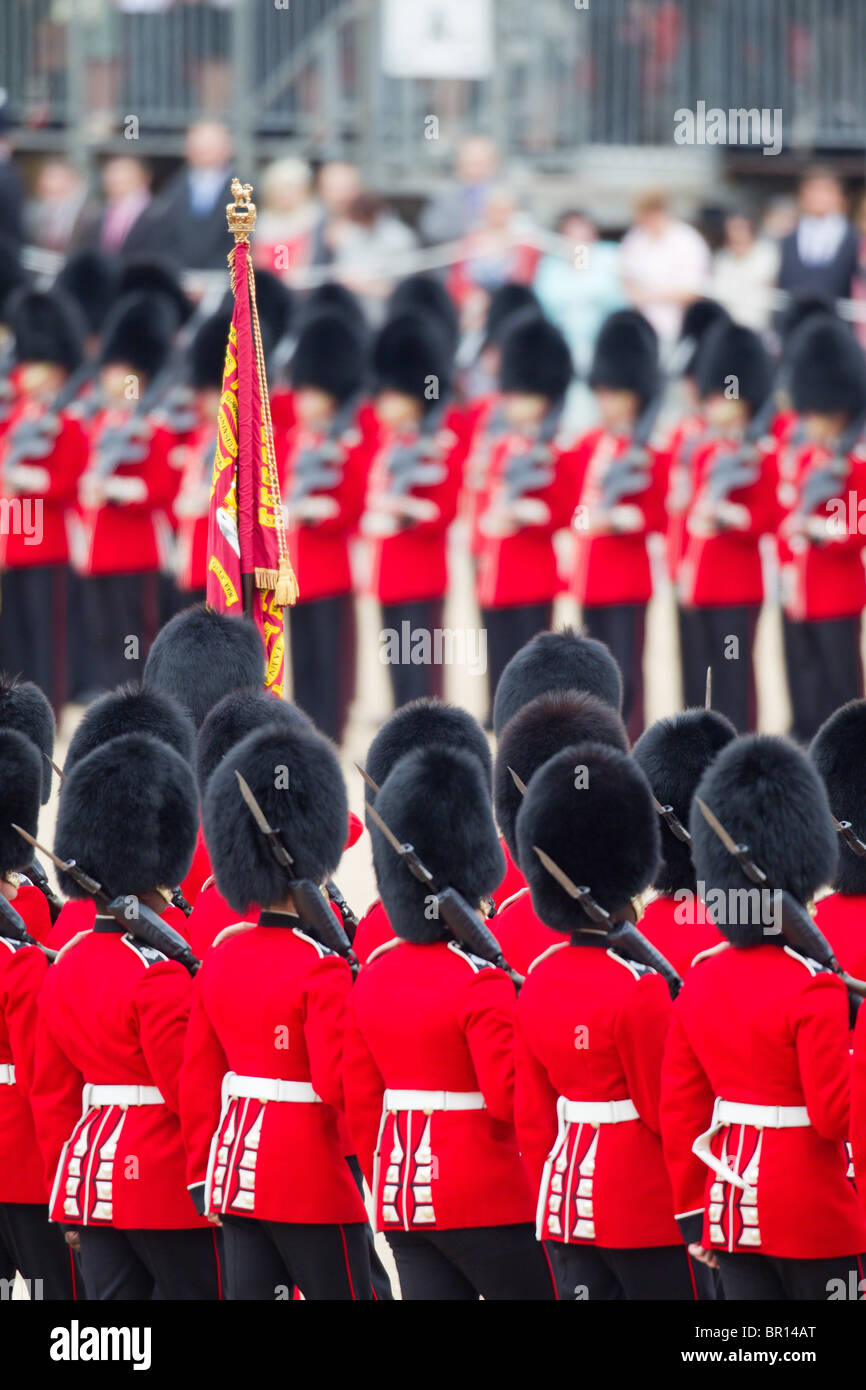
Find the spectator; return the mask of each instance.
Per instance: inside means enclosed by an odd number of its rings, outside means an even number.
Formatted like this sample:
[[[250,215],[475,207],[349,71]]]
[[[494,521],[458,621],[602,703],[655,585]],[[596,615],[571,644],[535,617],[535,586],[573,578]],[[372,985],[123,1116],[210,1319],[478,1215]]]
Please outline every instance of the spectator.
[[[379,195],[368,192],[358,195],[349,207],[335,246],[335,269],[340,281],[361,296],[381,299],[389,292],[397,275],[403,273],[398,261],[417,245],[415,234],[403,221],[388,209]]]
[[[104,206],[84,210],[78,245],[111,254],[129,256],[157,250],[162,234],[156,227],[150,187],[150,174],[143,162],[131,157],[123,156],[107,160],[102,171],[102,186],[105,197]]]
[[[709,268],[709,252],[703,238],[688,224],[672,216],[664,193],[654,192],[645,195],[637,204],[635,225],[622,240],[620,270],[626,297],[651,323],[663,344],[672,343],[678,337],[684,306],[705,291]]]
[[[271,162],[261,178],[261,199],[253,244],[253,257],[256,265],[280,275],[285,275],[309,264],[311,256],[313,230],[320,214],[319,206],[312,195],[312,177],[309,165],[302,158],[288,157]]]
[[[799,215],[796,228],[782,240],[778,287],[791,293],[802,290],[836,299],[850,297],[857,261],[857,236],[846,215],[844,191],[839,180],[830,169],[816,165],[804,175],[799,188]]]
[[[422,211],[419,226],[424,241],[429,244],[444,243],[464,237],[478,228],[483,219],[491,187],[496,176],[499,162],[496,146],[490,138],[479,134],[465,138],[458,149],[456,165],[457,183],[433,196]]]
[[[531,225],[528,218],[520,212],[515,195],[505,187],[500,185],[488,188],[479,226],[464,237],[465,254],[452,268],[448,283],[449,290],[461,309],[468,309],[471,317],[473,300],[482,297],[485,306],[490,295],[507,281],[529,284],[534,275],[539,253],[529,234]]]
[[[41,166],[36,179],[35,195],[27,207],[25,220],[28,243],[47,250],[65,253],[75,238],[86,198],[86,184],[81,174],[72,164],[60,159],[50,159]]]
[[[331,264],[334,260],[340,243],[344,236],[350,207],[362,191],[360,173],[353,164],[343,161],[332,161],[322,166],[318,180],[318,193],[322,208],[319,221],[313,231],[313,263],[317,265]]]
[[[709,295],[724,307],[735,321],[760,333],[769,326],[772,315],[772,299],[779,268],[779,247],[767,238],[757,236],[754,221],[743,212],[732,212],[724,220],[724,244],[714,256]]]
[[[858,302],[858,308],[863,317],[855,319],[855,331],[862,347],[866,350],[866,194],[859,200],[855,221],[858,238],[857,267],[852,284],[851,297]]]
[[[0,86],[0,207],[2,211],[2,232],[4,242],[18,248],[23,244],[24,234],[23,211],[24,207],[23,186],[12,158],[13,148],[10,136],[13,125],[13,117],[8,95],[5,89]]]
[[[187,134],[185,149],[185,165],[173,176],[159,201],[158,218],[164,245],[170,248],[174,258],[183,269],[224,269],[233,243],[226,226],[225,207],[231,200],[231,163],[232,143],[228,130],[220,122],[202,121],[191,126]]]
[[[559,328],[566,338],[578,370],[588,368],[592,350],[600,325],[610,313],[623,306],[624,300],[619,273],[619,245],[599,239],[597,227],[583,211],[569,210],[559,216],[555,230],[565,243],[562,254],[549,253],[543,256],[537,267],[533,287],[545,313]]]

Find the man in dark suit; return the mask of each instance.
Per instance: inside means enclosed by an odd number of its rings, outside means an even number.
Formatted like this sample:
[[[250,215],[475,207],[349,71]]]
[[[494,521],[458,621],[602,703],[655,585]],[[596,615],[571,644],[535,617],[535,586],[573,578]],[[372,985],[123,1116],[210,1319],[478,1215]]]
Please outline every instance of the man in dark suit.
[[[101,180],[105,199],[103,206],[86,208],[82,216],[81,229],[75,240],[78,247],[124,257],[152,253],[160,249],[162,237],[156,223],[150,185],[150,172],[140,159],[122,156],[109,159],[103,167]]]
[[[806,172],[801,182],[799,194],[800,213],[796,227],[782,242],[778,286],[789,292],[804,291],[833,299],[849,297],[857,259],[857,236],[846,215],[844,189],[832,170],[817,166]]]
[[[0,207],[3,211],[3,237],[17,248],[23,243],[24,235],[23,215],[24,211],[24,192],[22,183],[12,157],[13,148],[10,136],[15,122],[8,94],[5,88],[0,87]]]
[[[225,269],[227,256],[233,244],[226,226],[225,206],[230,200],[232,138],[224,125],[211,121],[202,121],[191,126],[187,134],[184,165],[170,180],[158,202],[155,219],[166,244],[171,247],[173,259],[184,269]]]

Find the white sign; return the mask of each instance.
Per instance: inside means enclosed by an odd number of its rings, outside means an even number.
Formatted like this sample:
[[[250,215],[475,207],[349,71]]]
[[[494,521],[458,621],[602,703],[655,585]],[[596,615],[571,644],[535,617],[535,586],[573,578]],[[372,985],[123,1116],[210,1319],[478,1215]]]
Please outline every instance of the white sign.
[[[494,59],[493,0],[384,0],[382,15],[382,67],[385,75],[397,78],[446,78],[470,80],[485,79],[491,75]]]

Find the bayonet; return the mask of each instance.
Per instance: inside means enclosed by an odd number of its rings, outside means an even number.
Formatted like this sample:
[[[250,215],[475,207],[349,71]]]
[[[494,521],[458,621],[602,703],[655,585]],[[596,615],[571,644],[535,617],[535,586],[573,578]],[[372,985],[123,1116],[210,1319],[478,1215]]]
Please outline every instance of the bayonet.
[[[851,822],[846,820],[838,820],[833,816],[833,822],[836,829],[850,849],[859,857],[866,857],[866,844],[857,835]]]
[[[749,847],[744,844],[737,844],[733,838],[721,824],[714,814],[701,798],[695,797],[696,802],[704,818],[731,856],[735,858],[748,878],[759,886],[767,884],[767,877],[763,870],[754,862],[750,855]]]
[[[691,844],[691,836],[689,832],[679,819],[671,805],[662,805],[654,795],[653,799],[654,807],[674,836],[684,844]]]
[[[526,796],[527,788],[525,784],[513,768],[508,765],[508,771],[517,789],[522,796]]]
[[[705,710],[712,710],[712,665],[707,667],[705,691]]]
[[[236,770],[236,776],[242,797],[250,810],[260,832],[269,840],[274,858],[284,868],[291,869],[295,861],[283,842],[280,832],[271,827],[251,789],[242,774]]]
[[[355,762],[355,767],[361,775],[368,787],[372,790],[374,794],[378,794],[379,790],[379,786],[359,763]]]

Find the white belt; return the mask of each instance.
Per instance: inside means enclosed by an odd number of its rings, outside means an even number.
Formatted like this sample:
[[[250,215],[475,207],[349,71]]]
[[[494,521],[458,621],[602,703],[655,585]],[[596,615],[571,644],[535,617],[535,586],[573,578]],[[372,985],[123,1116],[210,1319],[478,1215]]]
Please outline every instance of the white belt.
[[[728,1101],[715,1098],[711,1126],[693,1142],[692,1152],[724,1181],[743,1190],[747,1190],[748,1184],[711,1151],[711,1141],[718,1132],[727,1126],[737,1124],[752,1126],[759,1129],[768,1128],[777,1129],[807,1127],[811,1124],[806,1106],[790,1106],[766,1105]]]
[[[428,1113],[435,1111],[457,1111],[480,1110],[487,1107],[481,1092],[468,1092],[403,1089],[387,1089],[384,1094],[383,1107],[385,1111],[405,1111],[416,1110]]]
[[[164,1099],[157,1087],[131,1084],[85,1084],[82,1097],[84,1113],[92,1107],[119,1105],[124,1108],[159,1104],[164,1104]]]
[[[224,1080],[224,1096],[245,1098],[255,1098],[263,1101],[273,1101],[303,1103],[322,1103],[310,1082],[283,1080],[275,1078],[245,1076],[234,1073],[228,1073]]]
[[[559,1096],[557,1107],[561,1121],[598,1126],[605,1124],[614,1124],[639,1119],[639,1114],[631,1098],[615,1101],[575,1101]]]
[[[11,1085],[15,1084],[15,1069],[14,1064],[0,1064],[0,1085]]]

